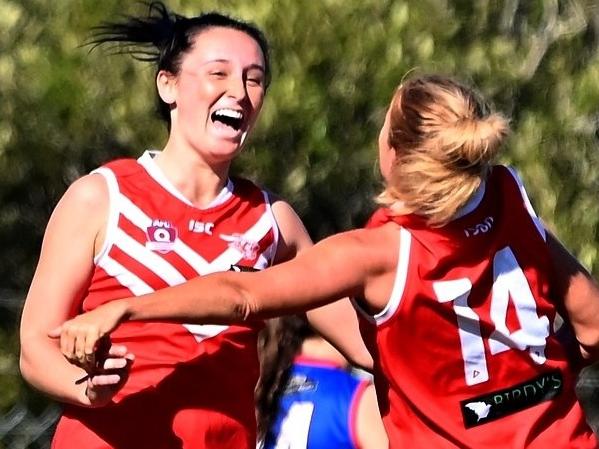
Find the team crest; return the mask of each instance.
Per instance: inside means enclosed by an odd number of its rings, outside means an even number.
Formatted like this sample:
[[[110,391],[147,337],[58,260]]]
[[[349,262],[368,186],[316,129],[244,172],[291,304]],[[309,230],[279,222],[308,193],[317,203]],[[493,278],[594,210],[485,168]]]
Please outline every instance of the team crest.
[[[241,234],[232,234],[230,235],[220,234],[220,238],[228,243],[229,248],[234,249],[238,251],[242,254],[244,259],[252,260],[256,258],[258,254],[259,249],[259,245],[257,242],[250,240],[246,238]]]
[[[167,221],[163,220],[153,220],[152,225],[146,228],[147,241],[145,246],[149,249],[163,254],[171,251],[174,247],[177,236],[177,229]]]

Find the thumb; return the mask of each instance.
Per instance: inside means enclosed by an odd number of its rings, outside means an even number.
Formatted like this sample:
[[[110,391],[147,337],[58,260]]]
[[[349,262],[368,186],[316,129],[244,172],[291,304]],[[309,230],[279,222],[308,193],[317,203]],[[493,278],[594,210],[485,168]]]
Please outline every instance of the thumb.
[[[59,338],[61,335],[62,329],[62,325],[59,326],[49,331],[47,335],[51,338]]]

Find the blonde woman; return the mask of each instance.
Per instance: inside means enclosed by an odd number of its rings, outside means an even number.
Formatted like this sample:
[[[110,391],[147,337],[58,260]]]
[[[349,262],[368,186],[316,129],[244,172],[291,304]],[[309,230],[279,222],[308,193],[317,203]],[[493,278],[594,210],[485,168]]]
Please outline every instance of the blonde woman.
[[[348,294],[369,319],[367,339],[375,358],[375,380],[379,405],[391,448],[593,448],[598,445],[573,390],[577,371],[570,361],[579,354],[595,358],[599,347],[599,288],[580,264],[544,227],[533,211],[522,184],[514,170],[493,163],[509,127],[503,116],[488,112],[472,90],[451,79],[438,76],[420,76],[401,84],[392,98],[379,138],[380,168],[387,182],[380,200],[387,208],[377,215],[379,225],[330,237],[290,262],[258,273],[216,274],[140,298],[116,301],[64,324],[52,334],[60,337],[63,354],[71,361],[84,367],[98,340],[123,320],[167,319],[190,322],[250,322],[254,319],[300,312]],[[559,337],[559,313],[567,317],[579,344],[574,350],[565,348]]]

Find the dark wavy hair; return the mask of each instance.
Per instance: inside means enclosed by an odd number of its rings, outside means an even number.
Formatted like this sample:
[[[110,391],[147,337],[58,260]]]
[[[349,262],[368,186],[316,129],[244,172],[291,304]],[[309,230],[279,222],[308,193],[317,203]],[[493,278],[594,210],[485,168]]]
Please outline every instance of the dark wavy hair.
[[[183,57],[192,47],[194,37],[203,31],[212,27],[229,28],[245,33],[256,41],[263,54],[265,65],[265,86],[268,87],[271,77],[268,41],[262,31],[254,24],[237,19],[215,12],[204,13],[193,17],[186,17],[169,11],[163,3],[158,1],[144,3],[148,8],[148,14],[142,17],[132,16],[125,16],[122,20],[113,22],[105,22],[92,29],[92,35],[86,44],[90,45],[92,50],[100,45],[113,44],[110,48],[117,54],[131,54],[135,59],[156,64],[156,75],[160,70],[165,70],[175,75],[179,74]],[[170,108],[157,94],[157,104],[159,116],[170,126]]]
[[[266,327],[261,333],[258,346],[261,368],[261,374],[256,389],[256,404],[258,440],[269,441],[273,436],[270,432],[279,411],[279,402],[288,382],[294,358],[298,354],[305,339],[316,334],[309,325],[305,316],[286,316],[280,318],[276,318],[268,321]]]

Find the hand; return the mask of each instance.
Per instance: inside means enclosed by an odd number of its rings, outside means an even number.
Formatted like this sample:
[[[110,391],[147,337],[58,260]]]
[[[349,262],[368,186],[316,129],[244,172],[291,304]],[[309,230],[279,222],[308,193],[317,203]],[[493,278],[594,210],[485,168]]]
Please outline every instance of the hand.
[[[125,383],[128,377],[134,358],[133,354],[129,353],[126,347],[121,345],[111,345],[100,367],[96,368],[96,372],[87,376],[86,383],[85,395],[90,407],[99,407],[104,406],[110,403],[115,395],[122,387]]]
[[[127,312],[126,301],[114,300],[98,307],[91,311],[77,316],[49,332],[49,338],[60,338],[60,350],[69,362],[82,368],[88,373],[93,374],[97,367],[96,357],[102,337],[108,335],[125,317]]]

